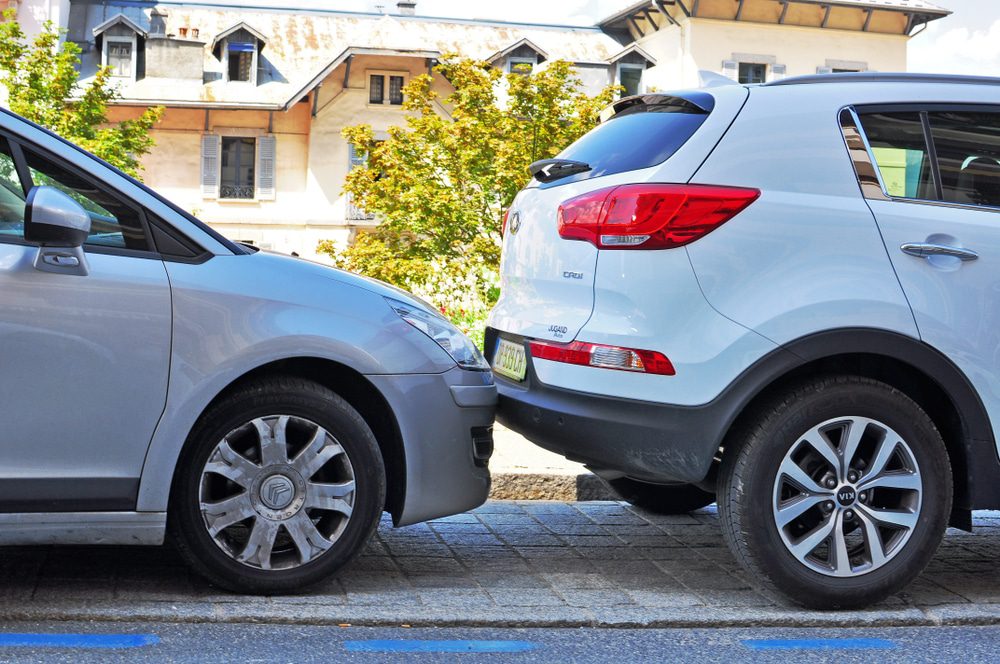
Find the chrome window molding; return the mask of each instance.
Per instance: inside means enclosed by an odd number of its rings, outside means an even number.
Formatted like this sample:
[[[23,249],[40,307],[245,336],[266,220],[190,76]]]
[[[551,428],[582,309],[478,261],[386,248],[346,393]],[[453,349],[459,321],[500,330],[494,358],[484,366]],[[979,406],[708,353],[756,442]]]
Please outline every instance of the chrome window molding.
[[[1000,207],[929,199],[892,196],[888,191],[881,176],[873,151],[862,127],[859,116],[852,105],[841,108],[838,115],[844,140],[850,156],[863,197],[867,200],[891,201],[967,210],[973,210],[1000,213]]]

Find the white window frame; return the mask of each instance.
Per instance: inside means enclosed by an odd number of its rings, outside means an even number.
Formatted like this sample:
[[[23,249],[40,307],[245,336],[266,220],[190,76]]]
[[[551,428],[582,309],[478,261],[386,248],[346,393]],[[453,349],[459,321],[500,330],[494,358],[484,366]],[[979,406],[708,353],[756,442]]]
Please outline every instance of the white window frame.
[[[104,35],[102,47],[102,66],[108,67],[109,55],[109,46],[111,42],[123,43],[127,43],[131,45],[131,73],[129,77],[112,75],[113,78],[127,80],[135,83],[137,75],[137,39],[134,32],[131,37]]]
[[[514,67],[519,64],[527,64],[531,66],[531,71],[528,73],[533,73],[538,66],[538,57],[536,54],[534,57],[518,56],[508,56],[506,69],[507,73],[518,73],[514,71]]]
[[[369,107],[378,108],[402,108],[402,105],[390,104],[390,76],[403,77],[403,87],[405,88],[409,81],[409,73],[405,71],[377,70],[365,70],[365,95],[366,103]],[[371,76],[384,76],[383,97],[383,101],[380,103],[370,102]],[[404,104],[405,102],[405,93],[404,95]]]
[[[644,78],[644,74],[647,66],[634,63],[626,63],[618,62],[616,69],[616,85],[621,85],[621,74],[623,69],[638,70],[640,71],[640,79],[638,89],[636,94],[644,94],[646,89]],[[628,92],[622,92],[623,96]]]
[[[259,52],[259,42],[255,40],[253,47],[249,81],[242,81],[238,79],[231,79],[229,76],[229,38],[223,39],[223,69],[226,81],[232,83],[246,83],[256,87],[257,83],[258,56]]]

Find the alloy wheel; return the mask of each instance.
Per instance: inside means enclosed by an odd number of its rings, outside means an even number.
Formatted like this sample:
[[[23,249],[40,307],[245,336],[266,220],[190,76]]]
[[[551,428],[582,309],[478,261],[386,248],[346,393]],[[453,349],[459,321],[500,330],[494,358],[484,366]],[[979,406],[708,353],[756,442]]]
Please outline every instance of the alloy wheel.
[[[893,430],[877,420],[861,417],[843,417],[825,421],[801,435],[785,455],[775,475],[772,504],[774,523],[787,550],[805,567],[825,575],[837,577],[855,577],[871,572],[883,566],[901,551],[912,534],[920,516],[923,489],[920,471],[909,445]]]
[[[345,450],[328,431],[307,419],[286,414],[256,418],[229,432],[213,449],[202,471],[199,494],[200,509],[205,528],[218,547],[231,558],[249,567],[266,570],[295,568],[315,560],[331,548],[343,532],[352,515],[355,499],[355,473]]]

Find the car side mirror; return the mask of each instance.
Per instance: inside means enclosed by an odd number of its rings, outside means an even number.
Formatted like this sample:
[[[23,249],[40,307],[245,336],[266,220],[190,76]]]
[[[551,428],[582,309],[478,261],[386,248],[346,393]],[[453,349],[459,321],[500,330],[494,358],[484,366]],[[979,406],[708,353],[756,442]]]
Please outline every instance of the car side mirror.
[[[82,247],[90,233],[91,225],[91,216],[79,203],[62,191],[54,187],[43,185],[30,189],[25,203],[24,222],[24,239],[40,246],[33,266],[39,271],[84,276],[88,274],[88,266]]]

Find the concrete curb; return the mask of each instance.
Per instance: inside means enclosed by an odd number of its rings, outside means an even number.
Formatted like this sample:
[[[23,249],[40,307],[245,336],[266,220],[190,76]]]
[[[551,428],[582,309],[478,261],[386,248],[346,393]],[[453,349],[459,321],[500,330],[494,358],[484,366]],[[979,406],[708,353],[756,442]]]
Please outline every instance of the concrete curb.
[[[551,607],[542,611],[537,608],[504,607],[487,610],[465,608],[461,610],[421,607],[344,606],[300,603],[292,606],[262,601],[257,597],[245,602],[197,602],[178,605],[170,602],[142,602],[117,605],[85,602],[44,609],[8,609],[0,611],[0,619],[8,621],[87,621],[193,623],[258,623],[296,625],[331,625],[366,627],[387,627],[405,625],[416,627],[667,628],[796,627],[853,627],[987,626],[1000,624],[1000,607],[977,605],[970,606],[952,605],[924,608],[910,606],[849,612],[818,612],[790,607],[682,607],[651,609]]]
[[[535,473],[519,473],[499,472],[492,475],[492,486],[489,498],[493,500],[540,500],[573,502],[578,501],[609,500],[621,500],[599,476],[588,473],[575,475]]]

